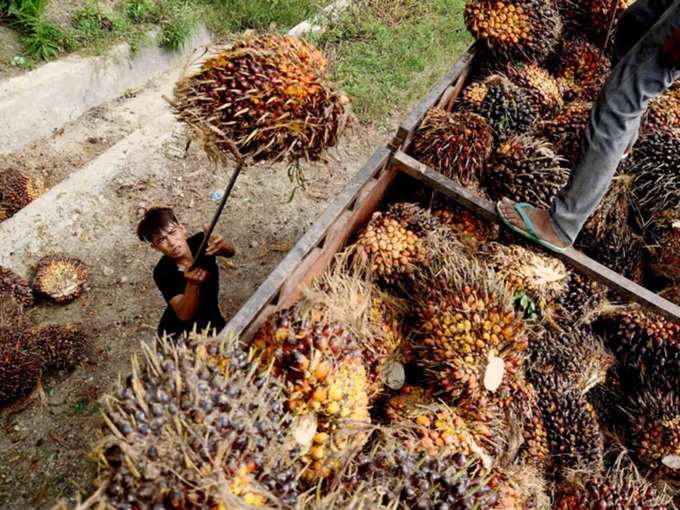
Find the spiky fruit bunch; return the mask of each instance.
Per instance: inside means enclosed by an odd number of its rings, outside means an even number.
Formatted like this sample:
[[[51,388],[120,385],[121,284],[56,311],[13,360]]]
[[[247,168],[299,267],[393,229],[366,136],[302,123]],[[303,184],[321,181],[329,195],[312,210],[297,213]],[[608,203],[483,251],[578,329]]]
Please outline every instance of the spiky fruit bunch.
[[[50,255],[42,258],[38,263],[32,283],[33,290],[59,304],[69,303],[79,297],[83,291],[89,275],[88,266],[78,258],[61,255]]]
[[[479,189],[481,176],[486,162],[491,154],[493,142],[493,132],[487,121],[479,115],[469,112],[451,113],[436,107],[429,110],[415,135],[413,146],[414,154],[418,159],[449,178],[455,179],[465,186],[475,190]]]
[[[0,173],[0,222],[12,216],[31,202],[40,196],[44,191],[42,184],[30,177],[15,170],[11,169]]]
[[[680,457],[680,398],[675,392],[664,392],[657,390],[651,390],[643,393],[631,402],[627,411],[629,421],[628,426],[630,443],[638,461],[652,470],[658,472],[667,472],[673,477],[672,470],[665,466],[669,456]]]
[[[569,176],[569,172],[564,166],[564,161],[556,155],[549,143],[543,140],[525,135],[509,138],[496,150],[489,165],[483,183],[491,198],[499,200],[505,196],[515,201],[528,202],[546,208],[550,206],[553,198],[567,183]]]
[[[31,392],[38,382],[42,371],[41,360],[30,348],[29,339],[24,333],[2,327],[0,331],[0,406],[11,402]]]
[[[592,247],[608,239],[616,238],[623,239],[630,236],[631,230],[629,221],[632,201],[632,177],[627,175],[619,175],[614,178],[607,192],[595,211],[584,226],[576,243],[579,247]]]
[[[264,506],[278,502],[286,506],[294,506],[296,499],[295,471],[286,460],[295,453],[289,432],[292,421],[285,408],[285,398],[280,388],[259,370],[259,366],[235,346],[236,339],[217,341],[211,338],[193,335],[172,343],[158,339],[145,346],[143,362],[133,356],[131,373],[117,391],[105,398],[105,420],[111,431],[95,452],[105,465],[98,484],[105,484],[102,495],[104,506],[115,508],[151,508],[160,506],[170,509],[201,508],[237,508],[244,505]]]
[[[31,347],[41,358],[46,369],[51,370],[71,369],[83,358],[86,340],[81,323],[69,323],[67,324],[50,324],[32,328],[28,331]]]
[[[591,404],[578,392],[555,393],[549,388],[537,387],[539,400],[546,429],[553,462],[557,472],[563,472],[568,469],[585,467],[594,472],[601,470],[603,466],[603,440],[596,414]]]
[[[564,293],[567,287],[568,271],[562,262],[552,257],[546,256],[518,245],[505,245],[491,242],[482,249],[482,259],[501,276],[516,293],[525,292],[543,304],[552,303]]]
[[[573,167],[576,163],[580,153],[581,141],[589,121],[590,114],[592,107],[592,103],[584,101],[573,101],[566,105],[565,107],[558,115],[551,119],[543,121],[539,121],[533,134],[539,138],[544,138],[552,144],[556,153],[567,160],[569,165]]]
[[[651,100],[646,111],[642,121],[641,130],[642,134],[650,134],[659,129],[676,128],[680,128],[680,86],[675,85],[660,96]]]
[[[385,296],[378,295],[372,299],[370,312],[371,322],[378,332],[362,349],[364,359],[368,367],[372,389],[371,393],[375,393],[383,388],[383,372],[387,362],[391,360],[408,361],[411,356],[409,343],[405,336],[403,317],[388,300]]]
[[[614,314],[606,320],[611,336],[612,346],[621,364],[627,368],[630,381],[639,380],[647,386],[673,391],[680,383],[680,325],[663,318],[654,316],[635,308],[631,308]]]
[[[519,60],[526,61],[543,61],[556,47],[562,32],[562,24],[559,14],[552,3],[535,0],[517,0],[512,2],[500,0],[469,0],[466,4],[464,13],[466,25],[473,36],[484,44],[498,60],[509,61]]]
[[[425,263],[426,257],[423,239],[412,230],[387,214],[376,211],[365,229],[358,237],[355,247],[359,260],[367,262],[375,275],[388,284],[394,284],[413,278],[418,266]]]
[[[291,36],[264,35],[257,37],[247,37],[236,44],[207,59],[196,74],[182,80],[176,85],[174,108],[179,118],[190,126],[212,156],[222,157],[230,151],[228,144],[231,139],[241,153],[259,160],[300,159],[317,160],[322,151],[336,143],[345,121],[345,99],[326,85],[325,80],[327,65],[324,56],[308,43]]]
[[[569,317],[576,319],[583,315],[584,310],[593,309],[604,302],[606,298],[607,289],[602,285],[588,277],[572,271],[569,276],[566,291],[558,298],[557,302],[561,309],[566,312]]]
[[[396,220],[403,226],[421,237],[425,237],[429,233],[433,231],[440,225],[438,220],[427,210],[415,203],[404,202],[401,202],[390,205],[387,211],[388,216]]]
[[[448,205],[440,209],[435,210],[433,214],[439,221],[443,225],[451,228],[461,241],[467,246],[471,248],[473,252],[477,251],[479,247],[489,242],[497,240],[499,235],[499,230],[498,225],[487,222],[481,219],[469,210],[465,208],[454,205]]]
[[[10,269],[0,266],[0,295],[8,295],[10,296],[22,305],[27,307],[33,305],[34,299],[34,295],[32,290],[27,281],[19,275]]]
[[[607,35],[611,18],[612,2],[608,0],[590,0],[589,19],[589,24],[594,36],[600,41]],[[635,1],[633,0],[616,0],[614,16],[614,25],[623,12]]]
[[[562,97],[562,93],[556,79],[552,77],[548,71],[542,67],[536,64],[514,64],[507,67],[506,73],[512,82],[528,91],[533,104],[537,112],[541,115],[553,115],[559,112],[564,105]]]
[[[680,176],[676,170],[680,165],[680,129],[667,128],[658,130],[640,137],[636,145],[627,167],[627,171],[635,177],[633,184],[633,193],[635,204],[645,226],[658,215],[665,210],[680,208]]]
[[[537,117],[537,113],[532,103],[531,98],[528,92],[512,83],[509,79],[502,75],[495,74],[486,78],[479,84],[471,83],[472,91],[464,94],[458,108],[463,111],[470,111],[478,114],[485,118],[494,130],[495,137],[499,140],[503,140],[509,136],[526,133],[531,129]]]
[[[599,243],[593,246],[584,246],[584,252],[588,255],[616,272],[637,283],[642,283],[644,274],[645,258],[646,253],[642,239],[636,235],[629,229],[611,237],[602,239]]]
[[[559,52],[561,56],[560,67],[557,74],[558,78],[562,80],[567,92],[566,96],[568,100],[579,99],[589,101],[594,100],[601,90],[611,70],[611,64],[608,58],[604,56],[599,48],[582,39],[566,39],[563,43],[563,49]]]
[[[564,27],[565,38],[572,34],[583,34],[584,26],[589,23],[588,19],[591,0],[556,0],[555,3],[563,21]]]
[[[652,222],[648,228],[646,233],[652,244],[651,248],[652,256],[652,269],[660,276],[674,280],[680,280],[680,208],[673,210],[667,210],[660,213]]]

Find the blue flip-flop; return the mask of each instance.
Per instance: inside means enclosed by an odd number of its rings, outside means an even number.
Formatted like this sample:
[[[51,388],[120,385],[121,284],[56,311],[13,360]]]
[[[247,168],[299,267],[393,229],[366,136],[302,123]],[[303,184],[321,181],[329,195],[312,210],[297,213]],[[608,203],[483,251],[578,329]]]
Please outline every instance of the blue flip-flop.
[[[530,203],[520,202],[515,203],[514,208],[521,218],[527,230],[526,231],[512,224],[512,223],[504,214],[501,208],[501,201],[497,201],[496,206],[497,212],[503,223],[514,232],[528,239],[553,252],[561,254],[565,252],[569,248],[568,246],[564,247],[557,246],[543,239],[538,235],[530,218],[525,209],[534,208]]]

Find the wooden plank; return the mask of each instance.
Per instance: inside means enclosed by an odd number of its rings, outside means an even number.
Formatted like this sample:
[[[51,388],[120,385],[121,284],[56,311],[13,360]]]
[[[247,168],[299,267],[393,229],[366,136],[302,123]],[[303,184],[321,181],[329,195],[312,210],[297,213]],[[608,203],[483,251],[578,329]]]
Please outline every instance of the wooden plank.
[[[249,344],[260,328],[266,321],[277,309],[277,307],[273,305],[267,305],[261,312],[248,326],[240,335],[240,341],[247,345]]]
[[[573,248],[569,248],[564,254],[558,254],[545,250],[552,256],[559,258],[573,267],[578,271],[598,281],[629,299],[656,313],[672,320],[680,322],[680,307],[617,273]],[[396,168],[441,193],[449,197],[459,204],[471,210],[486,219],[501,223],[493,203],[476,195],[455,182],[414,159],[401,151],[397,151],[393,156],[392,164]]]
[[[342,213],[355,198],[365,184],[377,174],[389,159],[391,152],[388,147],[383,146],[376,150],[370,159],[357,173],[305,234],[300,239],[287,255],[226,325],[224,332],[232,332],[240,336],[265,306],[273,302],[286,279],[298,265],[301,261],[323,238],[328,228]]]
[[[411,136],[420,123],[426,112],[437,103],[448,87],[453,84],[460,75],[468,70],[473,59],[475,50],[473,44],[445,75],[412,110],[401,123],[395,136],[389,146],[395,149],[404,148],[408,138]]]

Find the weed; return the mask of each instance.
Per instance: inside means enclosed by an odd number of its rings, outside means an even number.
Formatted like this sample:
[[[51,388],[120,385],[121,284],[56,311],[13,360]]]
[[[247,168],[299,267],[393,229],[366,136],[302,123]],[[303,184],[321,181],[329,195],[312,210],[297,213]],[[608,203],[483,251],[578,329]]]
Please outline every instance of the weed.
[[[303,20],[316,13],[320,7],[329,3],[328,1],[314,0],[208,0],[206,12],[210,29],[218,33],[223,33],[229,31],[239,31],[249,29],[266,29],[273,25],[280,30],[287,30]]]
[[[194,9],[188,1],[178,0],[169,0],[160,5],[160,20],[161,32],[159,36],[159,44],[163,47],[174,50],[180,49],[191,34],[197,21],[197,17]]]
[[[12,25],[22,34],[22,39],[27,55],[34,59],[47,60],[56,56],[61,52],[64,46],[65,34],[59,27],[45,20],[44,15],[47,0],[1,0],[0,9],[8,15],[12,21]]]
[[[158,23],[160,20],[157,4],[150,0],[128,0],[124,7],[124,11],[127,18],[136,23]]]

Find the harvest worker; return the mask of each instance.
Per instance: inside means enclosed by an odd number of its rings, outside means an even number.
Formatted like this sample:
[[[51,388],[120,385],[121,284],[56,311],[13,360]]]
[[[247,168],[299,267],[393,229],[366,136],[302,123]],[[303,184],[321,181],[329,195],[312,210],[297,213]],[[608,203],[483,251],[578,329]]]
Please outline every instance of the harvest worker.
[[[148,243],[163,256],[155,267],[153,275],[156,284],[168,305],[163,314],[157,329],[158,335],[180,335],[191,332],[195,327],[197,331],[212,330],[220,331],[226,324],[218,306],[219,272],[215,256],[231,257],[236,253],[233,244],[218,235],[211,236],[204,256],[199,260],[196,268],[190,268],[194,261],[194,257],[205,235],[202,231],[188,238],[186,227],[178,222],[171,208],[158,207],[147,210],[136,231],[140,240]],[[203,229],[207,231],[207,224]]]
[[[615,57],[619,59],[593,107],[588,125],[581,142],[580,154],[567,185],[554,199],[549,211],[537,208],[525,203],[516,203],[506,198],[497,203],[497,210],[502,220],[510,229],[559,254],[572,245],[583,226],[609,188],[618,164],[636,141],[642,116],[650,100],[662,94],[680,75],[680,0],[637,0],[621,16],[617,26],[614,48]]]

